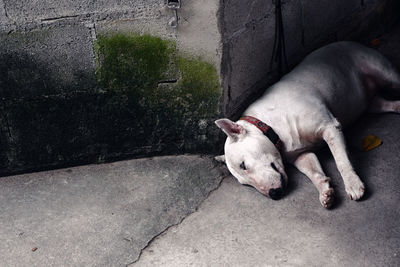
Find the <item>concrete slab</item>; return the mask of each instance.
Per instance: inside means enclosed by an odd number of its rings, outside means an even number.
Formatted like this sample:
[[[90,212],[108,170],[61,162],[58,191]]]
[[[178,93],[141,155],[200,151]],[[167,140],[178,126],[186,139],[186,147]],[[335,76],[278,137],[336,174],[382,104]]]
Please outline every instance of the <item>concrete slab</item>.
[[[118,162],[109,164],[93,165],[10,177],[0,178],[0,237],[2,241],[0,248],[0,266],[123,266],[137,259],[141,250],[154,237],[170,226],[178,223],[188,214],[195,211],[197,207],[220,183],[221,175],[210,158],[195,156],[171,156]]]

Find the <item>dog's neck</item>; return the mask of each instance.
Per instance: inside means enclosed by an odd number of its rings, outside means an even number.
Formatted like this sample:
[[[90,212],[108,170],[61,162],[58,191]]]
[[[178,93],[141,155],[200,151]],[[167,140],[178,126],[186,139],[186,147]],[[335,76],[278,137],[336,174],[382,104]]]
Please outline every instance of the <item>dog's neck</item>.
[[[274,145],[279,151],[281,151],[283,144],[281,140],[274,130],[273,130],[271,126],[268,125],[262,121],[252,116],[244,116],[239,119],[241,120],[246,121],[252,124],[258,128]]]

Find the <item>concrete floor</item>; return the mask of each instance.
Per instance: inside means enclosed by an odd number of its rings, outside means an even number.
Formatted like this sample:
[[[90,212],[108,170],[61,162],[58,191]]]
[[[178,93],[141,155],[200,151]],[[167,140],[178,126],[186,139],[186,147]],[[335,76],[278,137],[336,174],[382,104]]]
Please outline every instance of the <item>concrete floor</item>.
[[[274,201],[263,196],[250,187],[242,186],[227,174],[224,166],[216,166],[211,158],[195,156],[164,157],[127,161],[0,178],[0,266],[191,266],[400,266],[400,155],[400,114],[363,115],[346,133],[350,156],[357,172],[366,184],[367,192],[362,201],[356,202],[347,199],[342,181],[331,155],[326,148],[317,153],[327,174],[331,179],[336,192],[336,202],[332,210],[325,210],[318,201],[318,193],[310,181],[292,167],[287,166],[290,182],[289,191],[282,200]],[[396,34],[386,36],[380,49],[400,66],[400,27]],[[361,151],[361,140],[370,133],[383,139],[383,145],[369,152]]]
[[[188,214],[193,213],[210,192],[218,187],[222,178],[220,171],[210,159],[197,156],[179,156],[142,159],[117,162],[109,164],[94,165],[8,177],[0,178],[0,266],[124,266],[138,259],[141,251],[152,239],[170,226],[181,222]]]

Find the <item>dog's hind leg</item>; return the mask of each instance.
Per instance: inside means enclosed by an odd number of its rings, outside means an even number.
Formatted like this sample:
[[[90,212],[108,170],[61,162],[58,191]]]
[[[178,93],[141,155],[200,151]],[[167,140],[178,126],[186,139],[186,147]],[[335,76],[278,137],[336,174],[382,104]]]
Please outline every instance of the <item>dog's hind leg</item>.
[[[363,82],[366,89],[370,98],[376,94],[394,97],[394,99],[400,99],[400,73],[396,68],[391,62],[376,51],[370,51],[366,57],[370,59],[365,61],[365,58],[359,62],[360,67],[363,73]]]
[[[305,152],[298,157],[294,162],[294,166],[301,172],[307,176],[310,179],[317,189],[319,193],[319,199],[321,203],[325,208],[329,208],[333,202],[333,197],[334,189],[329,185],[330,178],[326,176],[322,169],[317,157],[314,153],[309,152]]]
[[[382,69],[379,74],[374,78],[376,85],[380,88],[379,91],[380,91],[372,100],[368,108],[368,112],[375,113],[380,113],[391,112],[400,113],[400,101],[388,100],[381,96],[381,94],[386,94],[394,96],[396,99],[400,98],[400,74],[390,63],[386,62],[386,64],[382,64]]]
[[[345,189],[350,199],[355,200],[359,200],[363,195],[365,191],[364,185],[358,176],[353,169],[347,154],[346,149],[344,138],[339,126],[340,125],[336,122],[323,129],[322,136],[325,141],[328,145],[331,151],[334,158],[339,171],[343,179],[345,185]]]
[[[379,87],[400,88],[400,74],[396,67],[385,57],[377,51],[368,49],[370,51],[363,51],[366,53],[360,53],[361,57],[356,57],[360,60],[357,63],[366,77],[372,78]]]
[[[375,113],[380,113],[391,112],[400,113],[400,101],[391,101],[387,100],[380,96],[375,96],[373,100],[371,102],[368,108],[368,112]]]

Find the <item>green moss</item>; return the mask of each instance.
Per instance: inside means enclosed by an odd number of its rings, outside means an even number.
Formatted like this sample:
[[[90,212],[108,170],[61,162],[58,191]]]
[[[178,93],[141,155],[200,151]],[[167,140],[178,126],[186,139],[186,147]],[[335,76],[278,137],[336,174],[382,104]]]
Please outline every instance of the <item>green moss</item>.
[[[120,128],[121,133],[126,132],[126,137],[136,140],[136,145],[142,144],[154,151],[194,151],[201,152],[203,147],[208,149],[219,137],[219,131],[214,126],[213,121],[218,113],[218,106],[221,90],[219,79],[215,66],[198,57],[194,57],[179,53],[174,42],[148,35],[129,35],[118,34],[110,36],[100,36],[96,44],[97,64],[97,78],[104,91],[108,93],[110,97],[104,108],[111,113],[117,113],[121,111],[121,118],[128,114],[129,121],[121,123],[121,127],[129,127],[129,131]],[[111,123],[114,129],[120,127],[119,120],[115,123]]]
[[[96,46],[96,52],[98,64],[97,73],[97,77],[99,82],[105,89],[117,91],[136,90],[140,90],[144,88],[152,88],[156,86],[158,81],[163,79],[168,68],[171,57],[176,49],[174,43],[166,40],[148,35],[131,35],[117,34],[112,36],[101,36],[97,39]]]
[[[181,79],[178,84],[178,85],[184,92],[188,93],[192,93],[199,97],[216,96],[220,93],[220,88],[219,79],[215,67],[207,62],[204,61],[200,58],[195,58],[186,56],[179,56],[178,61],[178,66],[180,71],[182,75]]]
[[[177,113],[173,115],[183,115],[208,116],[217,112],[218,101],[221,91],[218,75],[215,66],[201,59],[178,53],[175,42],[148,35],[137,35],[117,34],[110,36],[100,36],[96,42],[97,74],[98,81],[104,90],[126,94],[137,99],[137,104],[148,110],[154,110]],[[177,83],[164,86],[158,84],[165,80],[177,80]]]
[[[181,93],[181,95],[191,96],[193,102],[197,104],[197,108],[201,116],[211,115],[216,113],[221,90],[219,79],[215,66],[201,59],[188,56],[178,56],[177,64],[181,74],[181,78],[177,85],[177,91]]]

